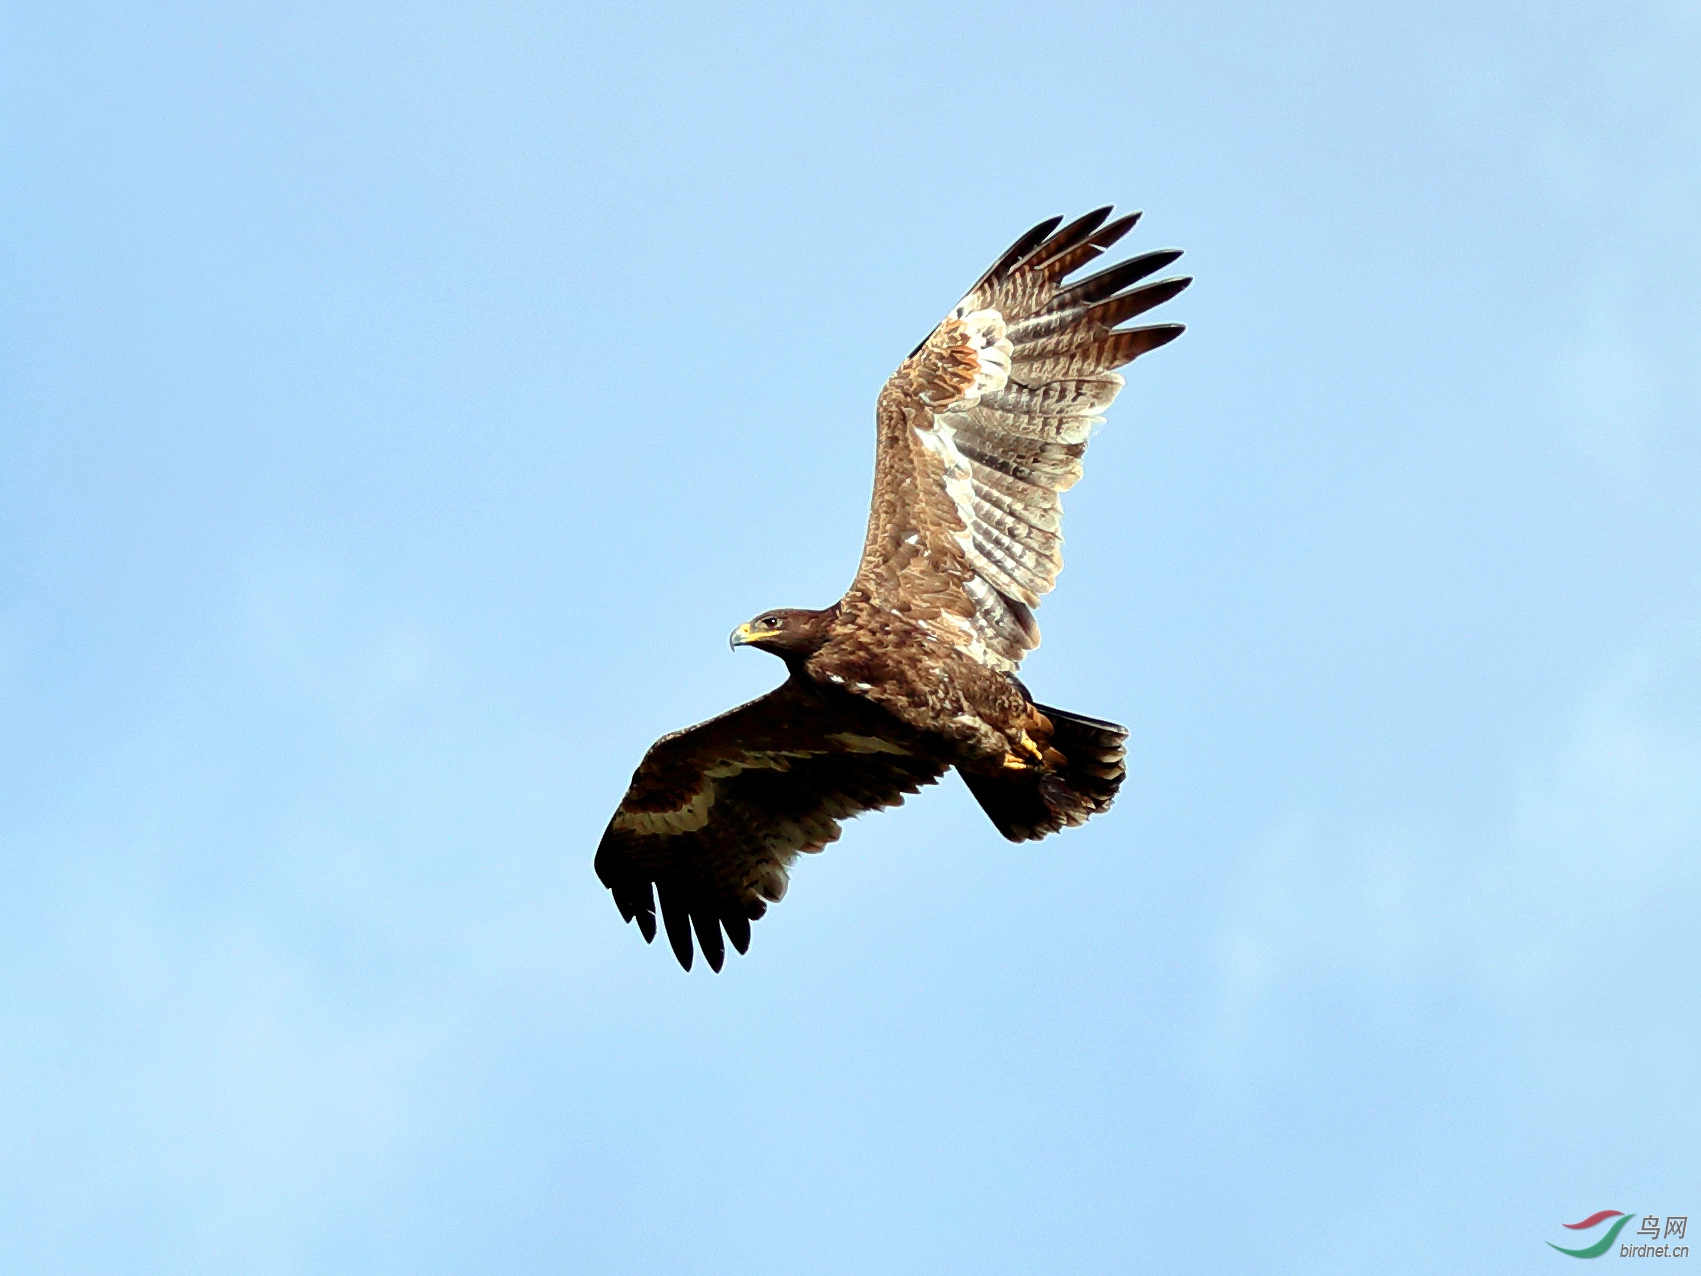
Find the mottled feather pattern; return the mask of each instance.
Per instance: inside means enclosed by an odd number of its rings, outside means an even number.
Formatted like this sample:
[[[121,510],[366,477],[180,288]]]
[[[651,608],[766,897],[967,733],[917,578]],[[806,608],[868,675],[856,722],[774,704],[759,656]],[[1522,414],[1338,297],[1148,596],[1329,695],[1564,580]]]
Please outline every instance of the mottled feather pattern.
[[[1004,837],[1026,841],[1075,825],[1108,808],[1124,778],[1124,728],[1035,704],[1013,673],[1041,636],[1032,611],[1062,571],[1061,494],[1080,478],[1086,443],[1124,383],[1116,369],[1179,335],[1179,325],[1119,326],[1177,295],[1187,278],[1147,280],[1180,256],[1170,249],[1149,253],[1068,282],[1134,227],[1138,213],[1111,221],[1105,208],[1068,224],[1048,219],[1016,241],[891,376],[876,402],[877,460],[869,523],[857,576],[839,604],[817,611],[782,609],[739,627],[732,638],[785,658],[789,680],[766,696],[655,743],[642,761],[599,846],[594,867],[623,915],[652,941],[660,929],[686,970],[698,952],[718,972],[728,943],[744,953],[754,921],[786,893],[792,863],[838,839],[845,818],[896,804],[954,766]]]
[[[858,585],[878,603],[903,612],[925,599],[936,631],[994,668],[1012,672],[1039,638],[1030,610],[1054,586],[1062,567],[1060,493],[1079,479],[1087,439],[1125,382],[1115,369],[1179,336],[1181,326],[1116,327],[1177,295],[1191,281],[1178,277],[1140,284],[1181,255],[1173,250],[1152,251],[1067,284],[1066,279],[1114,245],[1136,224],[1138,213],[1110,221],[1107,207],[1060,228],[1061,218],[1041,223],[1012,246],[893,375],[881,397],[876,499]],[[960,591],[969,607],[941,606],[945,591]]]

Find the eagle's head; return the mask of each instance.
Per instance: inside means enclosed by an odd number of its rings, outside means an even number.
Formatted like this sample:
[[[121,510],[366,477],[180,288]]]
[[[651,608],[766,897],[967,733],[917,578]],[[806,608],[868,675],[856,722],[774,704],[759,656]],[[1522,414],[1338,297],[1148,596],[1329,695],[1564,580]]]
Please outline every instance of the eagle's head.
[[[730,647],[753,646],[785,658],[808,658],[825,643],[838,607],[817,611],[798,609],[778,609],[762,612],[756,618],[737,627],[729,637]]]

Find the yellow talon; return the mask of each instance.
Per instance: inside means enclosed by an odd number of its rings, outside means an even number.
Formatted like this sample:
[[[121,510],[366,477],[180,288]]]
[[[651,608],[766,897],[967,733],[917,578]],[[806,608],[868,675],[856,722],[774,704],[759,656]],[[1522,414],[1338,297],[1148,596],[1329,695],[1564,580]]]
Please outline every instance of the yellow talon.
[[[1013,749],[1007,751],[1002,763],[1002,769],[1009,771],[1024,771],[1044,765],[1045,752],[1023,731],[1019,736]]]

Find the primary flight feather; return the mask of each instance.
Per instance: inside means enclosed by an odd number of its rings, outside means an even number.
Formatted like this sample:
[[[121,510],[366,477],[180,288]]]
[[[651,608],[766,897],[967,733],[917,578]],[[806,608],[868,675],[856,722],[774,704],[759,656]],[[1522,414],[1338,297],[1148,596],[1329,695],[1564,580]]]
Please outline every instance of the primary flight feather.
[[[689,971],[696,944],[716,972],[724,961],[723,935],[744,953],[753,922],[784,895],[793,859],[836,840],[844,818],[898,803],[954,766],[1001,833],[1013,841],[1040,838],[1108,808],[1123,778],[1125,728],[1034,703],[1014,672],[1040,636],[1032,611],[1061,571],[1060,494],[1080,477],[1088,437],[1125,382],[1115,369],[1181,335],[1182,325],[1119,326],[1178,294],[1191,280],[1177,276],[1141,284],[1182,255],[1173,249],[1149,253],[1067,282],[1133,228],[1139,213],[1112,220],[1107,206],[1062,227],[1050,218],[1017,240],[891,376],[876,402],[877,452],[873,499],[861,564],[844,598],[825,610],[773,609],[736,628],[730,641],[772,652],[786,661],[788,680],[762,698],[657,741],[646,754],[599,845],[594,867],[623,915],[654,939],[657,906],[676,958]]]

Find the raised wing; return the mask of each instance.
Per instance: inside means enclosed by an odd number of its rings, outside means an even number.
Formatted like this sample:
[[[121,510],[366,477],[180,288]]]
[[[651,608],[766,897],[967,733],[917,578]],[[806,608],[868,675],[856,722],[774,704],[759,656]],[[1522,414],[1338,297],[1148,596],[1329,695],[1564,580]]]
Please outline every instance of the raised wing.
[[[1012,672],[1040,637],[1031,611],[1062,570],[1060,493],[1079,480],[1087,438],[1125,382],[1115,370],[1182,333],[1179,323],[1121,329],[1118,325],[1175,296],[1192,281],[1182,276],[1134,286],[1179,258],[1177,249],[1147,253],[1067,285],[1064,280],[1120,240],[1138,219],[1138,212],[1108,223],[1108,206],[1059,229],[1060,218],[1041,223],[1014,244],[889,379],[877,403],[878,446],[875,490],[864,554],[849,597],[907,614],[989,666]]]
[[[741,954],[748,949],[751,924],[786,893],[789,867],[799,853],[818,851],[841,835],[840,819],[901,803],[905,795],[939,779],[946,765],[912,753],[909,745],[873,733],[878,729],[789,682],[766,695],[709,721],[659,739],[645,756],[599,845],[594,867],[627,921],[636,920],[647,943],[656,934],[656,894],[673,952],[687,971],[693,963],[692,930],[710,966],[719,972],[724,958],[722,930]]]

